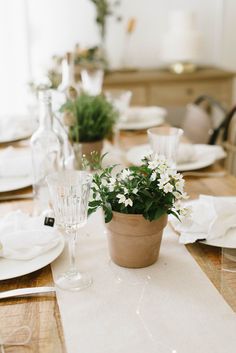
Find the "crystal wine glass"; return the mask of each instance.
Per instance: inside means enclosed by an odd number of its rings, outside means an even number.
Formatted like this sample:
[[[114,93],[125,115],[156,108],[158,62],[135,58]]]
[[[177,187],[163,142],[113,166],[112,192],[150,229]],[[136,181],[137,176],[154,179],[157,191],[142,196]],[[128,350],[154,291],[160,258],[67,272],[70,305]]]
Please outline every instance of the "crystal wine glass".
[[[83,289],[91,285],[92,279],[85,274],[82,274],[78,271],[76,263],[76,242],[79,229],[87,223],[87,213],[91,182],[92,182],[92,176],[89,172],[81,171],[68,170],[56,173],[50,175],[46,178],[49,189],[50,196],[56,219],[57,225],[63,228],[68,235],[68,239],[70,262],[70,268],[64,273],[59,276],[55,282],[62,289],[75,291]]]

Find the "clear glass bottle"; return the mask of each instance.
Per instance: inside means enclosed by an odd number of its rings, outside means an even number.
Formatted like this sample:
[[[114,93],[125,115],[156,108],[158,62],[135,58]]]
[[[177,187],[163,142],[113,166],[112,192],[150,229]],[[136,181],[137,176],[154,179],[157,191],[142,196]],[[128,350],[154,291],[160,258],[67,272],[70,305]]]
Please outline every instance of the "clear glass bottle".
[[[47,175],[62,169],[62,156],[61,145],[58,137],[53,128],[53,116],[51,106],[51,95],[50,90],[39,91],[39,126],[35,133],[31,136],[31,146],[33,167],[34,181],[33,186],[35,205],[35,213],[39,214],[49,207],[49,197],[48,188],[45,180]]]

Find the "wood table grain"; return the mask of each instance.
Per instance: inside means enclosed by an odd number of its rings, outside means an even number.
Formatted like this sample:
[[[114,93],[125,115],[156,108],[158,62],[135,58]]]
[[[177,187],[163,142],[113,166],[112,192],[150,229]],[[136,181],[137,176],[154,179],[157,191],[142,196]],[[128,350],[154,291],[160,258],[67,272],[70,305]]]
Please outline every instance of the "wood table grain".
[[[27,325],[31,327],[32,331],[32,338],[30,344],[26,346],[17,347],[11,346],[6,346],[6,353],[62,353],[66,352],[65,344],[59,311],[55,294],[50,294],[49,296],[15,299],[6,299],[0,301],[0,335],[4,338],[14,330],[22,325]],[[236,274],[226,274],[222,275],[220,259],[220,249],[218,248],[196,243],[197,244],[188,245],[187,248],[199,265],[235,312],[236,310]],[[236,178],[227,174],[222,177],[186,177],[186,190],[193,199],[202,194],[221,196],[236,196]],[[4,281],[0,281],[0,290],[4,290],[25,287],[45,286],[53,284],[52,275],[50,265],[31,274],[14,279]],[[32,210],[33,205],[32,201],[26,200],[17,201],[0,202],[0,215],[2,216],[10,211],[18,209],[28,212]],[[145,141],[145,137],[140,134],[141,138],[137,134],[133,139],[132,145],[139,141]],[[206,171],[221,170],[222,166],[216,165],[203,169]],[[17,192],[31,192],[31,188],[27,188],[26,190]],[[130,133],[123,141],[128,142]],[[22,334],[20,334],[14,339],[21,338]]]

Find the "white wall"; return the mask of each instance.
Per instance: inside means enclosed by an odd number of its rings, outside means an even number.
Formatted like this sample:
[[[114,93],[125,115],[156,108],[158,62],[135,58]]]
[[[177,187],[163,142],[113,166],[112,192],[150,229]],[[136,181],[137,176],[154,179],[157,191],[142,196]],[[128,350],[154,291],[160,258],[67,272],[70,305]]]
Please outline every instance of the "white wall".
[[[127,59],[129,66],[146,67],[154,67],[161,65],[160,54],[160,45],[163,33],[168,29],[168,14],[172,11],[178,9],[185,9],[194,11],[196,14],[198,27],[202,32],[204,36],[204,45],[201,62],[206,63],[220,64],[226,60],[224,56],[220,55],[221,51],[222,21],[224,0],[122,0],[120,11],[123,18],[122,22],[118,23],[111,17],[109,21],[106,45],[110,61],[112,67],[119,67],[121,63],[123,54],[125,28],[130,17],[135,17],[137,20],[137,27],[131,38]],[[89,0],[28,0],[30,25],[31,57],[34,77],[40,74],[49,65],[50,57],[54,54],[62,54],[67,50],[71,50],[77,42],[83,46],[87,46],[95,44],[99,42],[98,31],[94,20],[95,12],[94,7]],[[235,20],[231,18],[232,26],[234,26]],[[231,51],[228,43],[227,50]],[[227,25],[227,21],[223,24]]]

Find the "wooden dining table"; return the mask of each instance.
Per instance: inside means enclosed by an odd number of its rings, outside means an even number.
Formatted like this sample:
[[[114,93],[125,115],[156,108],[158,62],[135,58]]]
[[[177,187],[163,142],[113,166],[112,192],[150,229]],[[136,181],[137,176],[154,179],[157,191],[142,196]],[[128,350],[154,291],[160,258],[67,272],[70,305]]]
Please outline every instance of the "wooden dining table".
[[[2,352],[11,353],[65,353],[66,349],[60,315],[56,295],[53,293],[46,295],[0,300],[0,342],[7,339],[8,336],[16,341],[22,340],[22,331],[14,331],[25,324],[30,327],[32,331],[32,336],[30,341],[27,345],[17,346],[6,343]],[[198,243],[187,245],[188,250],[197,263],[233,310],[236,311],[236,273],[224,273],[224,278],[222,277],[221,264],[221,249],[219,248]],[[203,174],[200,176],[186,176],[186,190],[192,200],[202,194],[220,196],[236,196],[236,178],[228,173],[210,176],[207,172],[217,172],[225,169],[218,163],[202,170]],[[26,287],[47,286],[54,285],[50,265],[49,265],[37,271],[17,278],[0,281],[0,291]],[[0,202],[0,212],[1,216],[11,211],[19,209],[27,212],[31,212],[33,208],[33,200],[5,200]],[[121,134],[122,148],[126,149],[135,144],[145,142],[145,134],[128,132]],[[13,196],[32,192],[31,186],[25,189],[13,192],[4,193],[5,196]],[[21,144],[16,145],[20,148]]]

